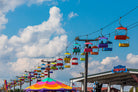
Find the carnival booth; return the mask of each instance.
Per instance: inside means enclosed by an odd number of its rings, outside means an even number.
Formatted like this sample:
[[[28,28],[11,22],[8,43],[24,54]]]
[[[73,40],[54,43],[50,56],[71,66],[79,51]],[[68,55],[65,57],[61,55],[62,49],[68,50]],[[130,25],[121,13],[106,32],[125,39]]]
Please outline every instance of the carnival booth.
[[[41,81],[42,82],[37,82],[37,83],[31,86],[27,87],[24,91],[25,92],[65,92],[67,91],[70,92],[68,91],[72,92],[76,92],[74,91],[76,90],[71,87],[67,85],[55,80],[48,77],[47,78]]]

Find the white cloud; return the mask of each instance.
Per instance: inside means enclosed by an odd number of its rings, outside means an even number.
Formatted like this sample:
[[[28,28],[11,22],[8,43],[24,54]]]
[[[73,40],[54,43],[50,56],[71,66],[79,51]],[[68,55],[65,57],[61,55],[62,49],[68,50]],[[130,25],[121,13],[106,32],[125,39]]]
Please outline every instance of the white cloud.
[[[108,60],[108,64],[104,65],[106,64],[103,64],[99,61],[92,61],[92,60],[91,56],[89,59],[88,68],[88,74],[92,74],[106,71],[112,70],[113,66],[120,64],[121,64],[121,60],[119,63],[119,59],[116,55],[116,57],[107,57],[101,61],[106,62],[104,61]],[[70,78],[83,76],[79,73],[82,72],[84,72],[84,62],[80,61],[79,60],[79,65],[75,66],[71,66],[71,68],[70,69],[66,69],[61,72],[57,71],[54,76],[57,76],[54,78],[61,79],[62,78],[62,79],[62,80],[66,81],[64,79],[68,80]],[[66,74],[67,78],[63,78],[62,77],[60,76],[65,76]]]
[[[9,74],[11,76],[16,76],[14,72],[19,73],[23,73],[25,69],[29,70],[33,68],[38,62],[41,62],[40,59],[34,59],[32,58],[43,57],[50,57],[54,56],[58,54],[66,48],[67,44],[67,34],[66,36],[65,31],[62,27],[61,20],[62,22],[62,14],[60,13],[60,9],[56,7],[52,7],[49,12],[50,16],[48,20],[49,21],[45,21],[38,25],[33,26],[29,26],[22,30],[18,36],[16,35],[15,35],[8,39],[9,38],[5,35],[1,35],[0,38],[1,43],[0,44],[0,51],[1,49],[0,56],[0,76],[1,79],[5,78],[9,78]],[[6,74],[5,72],[6,70]]]
[[[5,80],[0,79],[0,85],[3,85],[4,81]]]
[[[4,29],[5,27],[5,25],[8,21],[9,20],[5,17],[8,12],[10,11],[14,11],[15,8],[20,5],[24,3],[25,0],[0,0],[0,30]]]
[[[137,57],[137,55],[133,55],[131,52],[130,54],[128,54],[126,58],[127,58],[127,61],[120,60],[118,56],[112,57],[108,57],[104,58],[101,62],[99,61],[92,61],[92,58],[89,58],[88,71],[89,74],[93,74],[101,72],[103,72],[107,71],[112,70],[113,67],[117,65],[124,65],[128,68],[137,68],[138,65],[137,60],[138,55]],[[84,63],[79,64],[81,65],[76,66],[76,67],[71,69],[70,71],[70,75],[72,75],[74,77],[82,76],[78,73],[83,72],[84,72]],[[135,64],[130,62],[133,62],[131,61],[135,62]],[[129,63],[128,61],[129,59]],[[130,63],[132,64],[129,64]]]
[[[12,36],[9,40],[8,37],[5,35],[1,35],[0,38],[0,51],[1,49],[0,56],[0,60],[4,62],[15,61],[15,59],[23,57],[30,57],[49,56],[53,56],[62,51],[65,46],[66,48],[67,36],[63,33],[65,33],[64,29],[62,27],[61,23],[60,23],[62,19],[62,14],[60,13],[60,9],[56,7],[54,7],[50,9],[50,17],[48,21],[45,21],[41,24],[34,26],[29,26],[23,30],[22,31],[19,35],[20,36]],[[0,0],[0,29],[4,29],[5,27],[5,25],[8,21],[9,20],[5,18],[6,13],[7,13],[10,11],[14,11],[14,9],[18,6],[28,2],[28,3],[31,2],[31,1],[25,0]],[[47,0],[37,0],[38,3],[46,1],[49,1]],[[53,51],[57,51],[56,53]],[[50,47],[52,48],[49,48]],[[34,54],[35,53],[37,54]],[[51,54],[48,54],[49,53]],[[33,2],[33,0],[32,1]]]
[[[14,11],[16,7],[20,6],[21,5],[26,4],[30,6],[30,5],[35,4],[41,4],[45,2],[47,2],[47,5],[53,5],[57,4],[57,1],[55,0],[0,0],[0,30],[5,29],[5,24],[8,23],[8,19],[5,17],[8,12],[10,11]]]
[[[5,16],[1,11],[0,14],[0,30],[3,29],[5,29],[5,25],[8,21],[5,17]]]
[[[23,30],[21,31],[19,36],[14,36],[12,37],[7,41],[9,46],[14,49],[16,53],[15,54],[18,58],[21,57],[31,57],[48,56],[53,56],[60,52],[61,51],[66,47],[67,41],[67,36],[63,33],[65,33],[65,31],[62,27],[61,23],[60,23],[62,19],[62,14],[60,14],[60,9],[56,7],[52,7],[50,10],[50,19],[49,17],[48,21],[44,21],[42,24],[33,26],[29,26]]]
[[[106,58],[102,60],[101,64],[106,65],[110,64],[112,62],[118,62],[119,61],[118,58],[119,60],[118,56],[114,57],[106,57]]]
[[[53,0],[29,0],[27,1],[29,5],[34,4],[41,4],[46,1],[49,2]]]
[[[127,63],[132,64],[138,64],[138,55],[134,55],[131,53],[127,55]]]
[[[71,12],[68,14],[68,18],[70,19],[74,17],[79,16],[77,13]]]
[[[17,73],[17,72],[20,73],[24,72],[26,70],[31,70],[36,68],[34,67],[38,65],[42,62],[41,61],[40,59],[33,59],[25,58],[21,58],[19,59],[15,62],[8,62],[9,67],[10,65],[10,70],[11,70]]]

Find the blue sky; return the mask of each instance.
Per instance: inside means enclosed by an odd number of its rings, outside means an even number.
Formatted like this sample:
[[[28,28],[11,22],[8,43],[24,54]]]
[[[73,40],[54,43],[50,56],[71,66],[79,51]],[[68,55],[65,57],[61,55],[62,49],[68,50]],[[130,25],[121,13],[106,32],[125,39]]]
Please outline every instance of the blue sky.
[[[0,36],[2,43],[0,49],[1,49],[0,58],[1,62],[1,66],[4,65],[0,70],[1,71],[5,70],[5,67],[10,65],[10,68],[6,71],[11,72],[20,72],[27,68],[31,65],[29,61],[33,59],[29,58],[35,57],[44,56],[48,57],[52,55],[56,55],[61,52],[67,45],[67,43],[70,43],[76,36],[88,34],[96,31],[108,24],[117,19],[129,11],[137,6],[136,0],[99,0],[101,1],[93,0],[86,1],[84,0],[58,0],[50,1],[42,0],[42,2],[39,0],[34,1],[34,0],[29,1],[23,0],[19,1],[15,0],[11,0],[10,2],[6,1],[0,1],[0,19],[3,19],[0,22]],[[113,41],[113,52],[104,52],[100,51],[100,55],[96,56],[90,56],[90,71],[92,68],[93,73],[101,72],[101,70],[105,71],[111,69],[114,65],[121,64],[127,65],[129,67],[133,68],[137,68],[138,62],[138,51],[137,46],[138,48],[137,38],[138,40],[137,33],[138,35],[137,27],[134,28],[128,31],[128,36],[130,36],[130,47],[126,48],[118,48],[118,41],[114,41],[114,35],[111,35],[110,39]],[[73,72],[74,66],[71,70],[66,70],[63,72],[56,72],[53,77],[62,81],[66,81],[70,78],[78,76],[80,71],[84,70],[80,68],[85,64],[80,62],[80,66],[76,66],[80,69]],[[127,26],[138,21],[138,9],[132,12],[128,15],[122,18],[121,22],[123,26]],[[115,28],[119,26],[119,22],[114,23],[114,24],[103,30],[103,35],[114,31]],[[11,74],[10,76],[8,73],[4,74],[2,71],[1,74],[0,79],[2,80],[6,78],[9,80],[9,76],[15,77]],[[88,38],[94,38],[99,36],[101,32],[99,32],[92,35],[88,36]],[[18,71],[18,67],[25,63],[28,63],[23,67]],[[63,77],[58,74],[65,75],[67,71],[71,72],[67,76]],[[93,67],[93,62],[100,68]],[[33,60],[37,62],[31,66],[37,65],[35,64],[41,61]],[[46,49],[51,47],[51,46],[54,47],[50,50]],[[72,43],[69,47],[70,51],[72,47]],[[72,17],[68,17],[72,13]],[[81,44],[85,44],[82,41]],[[130,62],[134,62],[131,65]],[[50,10],[52,12],[49,14]],[[85,36],[81,38],[86,38]],[[13,67],[17,67],[16,69]],[[2,27],[5,26],[5,28]],[[55,52],[52,51],[55,50]]]

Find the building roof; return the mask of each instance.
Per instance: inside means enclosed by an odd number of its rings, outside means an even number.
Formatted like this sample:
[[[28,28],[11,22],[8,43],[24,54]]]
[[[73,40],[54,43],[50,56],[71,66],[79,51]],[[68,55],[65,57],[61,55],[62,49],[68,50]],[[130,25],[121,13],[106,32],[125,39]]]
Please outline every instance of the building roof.
[[[87,87],[87,91],[89,91],[93,90],[93,87]],[[72,87],[77,90],[81,90],[81,87]],[[107,90],[109,88],[105,87],[101,87],[103,88],[100,90],[104,91],[102,90]],[[118,89],[114,88],[111,87],[111,90],[115,90],[120,91]]]
[[[133,69],[127,68],[127,72],[115,73],[111,72],[113,71],[108,71],[94,74],[88,75],[87,80],[89,83],[94,83],[92,82],[96,81],[100,83],[107,84],[111,83],[109,84],[113,85],[121,85],[121,84],[130,86],[137,85],[138,85],[138,69]],[[77,77],[75,78],[71,78],[70,81],[73,82],[82,82],[84,79],[84,77]]]

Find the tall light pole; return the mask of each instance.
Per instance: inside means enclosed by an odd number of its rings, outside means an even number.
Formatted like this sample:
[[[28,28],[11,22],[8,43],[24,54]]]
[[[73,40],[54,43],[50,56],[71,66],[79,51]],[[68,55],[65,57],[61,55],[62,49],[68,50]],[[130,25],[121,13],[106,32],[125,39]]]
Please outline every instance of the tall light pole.
[[[27,71],[25,70],[26,73],[29,73],[29,84],[31,87],[31,71]]]
[[[41,60],[41,62],[49,64],[48,65],[48,67],[49,68],[51,67],[49,66],[51,62],[56,62],[56,60],[52,61],[48,60],[50,61],[46,60],[48,61]],[[50,70],[48,69],[48,77],[50,78]]]
[[[15,80],[10,80],[14,82],[12,82],[13,84],[13,91],[15,92]]]
[[[88,52],[86,52],[85,55],[85,66],[84,79],[84,92],[87,92],[87,82],[88,68]],[[78,37],[76,37],[75,40],[80,41],[88,42],[93,41],[98,41],[98,39],[81,39]],[[87,44],[85,46],[87,49],[89,45]]]
[[[20,89],[20,92],[21,92],[22,88],[22,84],[21,80],[19,80],[20,84],[19,82],[20,87],[19,85]],[[19,76],[15,76],[18,78],[19,78]]]

